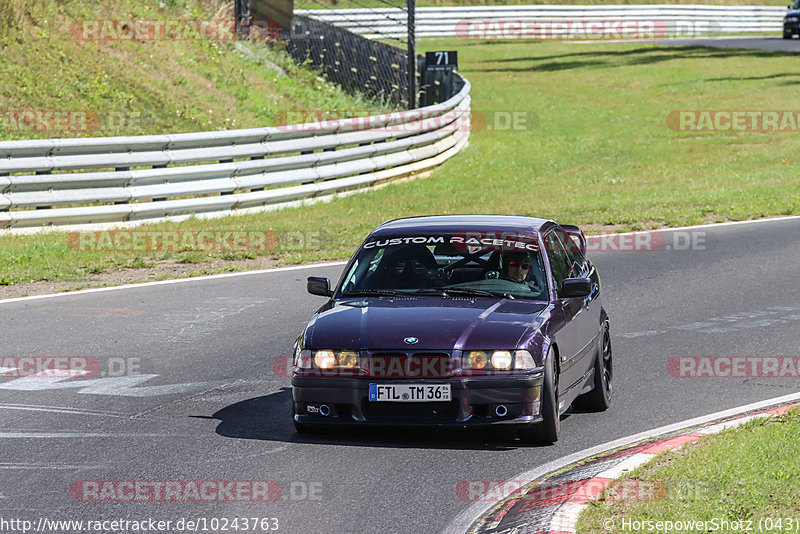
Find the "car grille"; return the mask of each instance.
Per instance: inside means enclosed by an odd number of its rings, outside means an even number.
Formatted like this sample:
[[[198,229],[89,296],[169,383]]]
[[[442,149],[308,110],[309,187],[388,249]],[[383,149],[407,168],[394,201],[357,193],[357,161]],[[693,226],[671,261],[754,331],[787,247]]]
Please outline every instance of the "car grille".
[[[420,422],[455,421],[459,414],[459,407],[457,401],[453,400],[446,402],[405,403],[393,402],[372,402],[364,400],[362,409],[367,420],[371,422],[378,422],[382,421],[391,422],[401,421],[406,422]]]
[[[370,377],[377,378],[440,378],[452,376],[453,370],[450,358],[450,354],[425,352],[409,353],[373,353],[368,360],[368,372]]]

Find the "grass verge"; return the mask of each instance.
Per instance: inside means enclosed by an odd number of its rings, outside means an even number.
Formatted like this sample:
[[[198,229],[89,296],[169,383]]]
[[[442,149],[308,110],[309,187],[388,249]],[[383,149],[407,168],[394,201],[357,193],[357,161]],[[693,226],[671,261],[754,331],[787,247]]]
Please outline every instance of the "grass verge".
[[[80,0],[1,0],[0,5],[0,140],[168,133],[268,126],[286,117],[278,111],[333,109],[378,109],[378,105],[357,96],[350,95],[312,71],[297,66],[285,52],[262,45],[248,44],[259,56],[251,59],[235,49],[232,41],[225,38],[226,21],[233,21],[232,3],[215,0],[166,0],[159,2]],[[140,38],[117,39],[125,34],[121,24],[112,24],[109,31],[83,31],[83,22],[116,20],[144,21],[165,20],[181,23],[169,38],[142,21]],[[26,111],[83,113],[90,119],[62,122],[21,120]],[[208,24],[210,28],[202,37],[196,24]]]
[[[667,521],[707,521],[709,527],[693,531],[710,532],[797,532],[800,515],[800,464],[796,461],[800,454],[800,412],[796,407],[783,415],[755,420],[716,435],[705,437],[695,444],[657,456],[653,461],[637,469],[624,479],[619,479],[606,489],[599,501],[594,501],[580,516],[576,531],[587,534],[635,529],[623,527],[623,520],[634,522],[664,522],[660,531],[667,531]],[[657,491],[630,491],[648,487]]]
[[[800,144],[797,132],[721,131],[676,131],[667,126],[667,116],[675,110],[792,110],[799,81],[795,54],[746,50],[668,47],[643,43],[501,42],[468,42],[452,40],[423,41],[423,50],[458,49],[461,70],[471,82],[475,123],[469,147],[425,179],[405,182],[311,206],[210,221],[192,220],[173,225],[157,225],[156,229],[214,230],[229,229],[274,231],[281,244],[267,255],[280,264],[346,258],[370,230],[387,219],[412,215],[474,212],[536,215],[582,226],[586,231],[629,230],[750,219],[778,215],[800,214],[800,163],[793,156]],[[87,272],[177,261],[182,253],[94,253],[71,250],[63,234],[0,237],[0,277],[9,285],[39,280],[80,282],[89,278]],[[223,259],[223,253],[195,254],[198,264]]]

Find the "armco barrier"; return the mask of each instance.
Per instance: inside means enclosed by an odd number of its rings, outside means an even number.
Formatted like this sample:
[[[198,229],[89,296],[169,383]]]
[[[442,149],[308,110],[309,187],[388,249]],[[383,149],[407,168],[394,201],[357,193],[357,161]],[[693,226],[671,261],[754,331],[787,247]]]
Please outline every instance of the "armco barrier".
[[[117,223],[196,214],[234,214],[237,209],[274,205],[375,185],[384,181],[426,171],[457,153],[467,143],[470,127],[470,83],[459,77],[460,88],[456,95],[439,105],[370,117],[256,129],[129,137],[59,139],[0,142],[0,228],[25,228],[71,224]]]
[[[777,35],[782,31],[782,21],[787,9],[783,6],[730,6],[653,4],[649,5],[544,5],[424,7],[416,9],[416,34],[418,38],[463,36],[457,27],[466,30],[466,21],[537,21],[572,20],[584,23],[606,20],[623,21],[658,21],[660,30],[658,37],[687,36],[717,33],[771,32]],[[376,9],[328,9],[296,10],[297,13],[338,25],[370,38],[403,37],[407,35],[405,10],[400,8],[380,8]],[[501,26],[498,37],[503,38]],[[615,32],[606,28],[605,33]],[[507,38],[517,37],[510,34]]]

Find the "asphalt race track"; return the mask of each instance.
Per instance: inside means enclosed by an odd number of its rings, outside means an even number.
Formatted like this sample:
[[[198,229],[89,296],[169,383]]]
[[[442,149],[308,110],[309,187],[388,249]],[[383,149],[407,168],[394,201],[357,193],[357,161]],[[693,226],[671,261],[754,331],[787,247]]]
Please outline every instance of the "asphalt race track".
[[[562,441],[550,447],[529,447],[512,440],[475,432],[405,430],[346,432],[301,437],[295,434],[289,418],[289,378],[272,370],[275,359],[289,354],[295,337],[322,299],[305,293],[305,278],[310,275],[338,276],[341,266],[305,269],[0,304],[1,357],[68,356],[95,358],[100,364],[98,378],[0,378],[0,516],[37,521],[41,518],[86,520],[115,519],[278,518],[280,532],[438,532],[471,504],[459,499],[454,490],[460,480],[513,479],[516,474],[588,447],[660,426],[796,391],[798,379],[678,378],[669,376],[665,363],[672,356],[793,355],[799,354],[800,286],[797,282],[800,218],[782,220],[665,232],[658,251],[598,252],[589,254],[600,270],[606,306],[611,319],[615,366],[614,398],[611,410],[602,414],[568,413],[562,422]],[[281,497],[273,502],[86,502],[69,488],[86,480],[274,480],[282,487]]]

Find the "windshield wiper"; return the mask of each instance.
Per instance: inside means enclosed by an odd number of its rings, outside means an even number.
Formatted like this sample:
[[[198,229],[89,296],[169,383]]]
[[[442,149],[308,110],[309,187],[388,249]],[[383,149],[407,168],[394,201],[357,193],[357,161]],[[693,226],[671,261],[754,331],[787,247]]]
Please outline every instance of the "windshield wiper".
[[[479,296],[498,297],[502,297],[510,299],[514,299],[515,297],[509,293],[497,292],[472,288],[461,288],[451,287],[449,288],[442,288],[442,291],[448,294],[455,294]]]
[[[360,289],[352,290],[342,294],[345,297],[358,295],[367,296],[408,296],[409,292],[386,289],[379,289]]]
[[[453,295],[463,295],[493,297],[501,297],[511,299],[516,298],[509,293],[497,292],[472,288],[429,288],[407,291],[403,291],[387,289],[375,289],[360,289],[352,290],[341,294],[345,297],[356,296],[399,296],[426,295],[441,296],[445,297]]]
[[[424,295],[443,296],[447,296],[446,290],[439,288],[424,288],[422,289],[415,290],[410,294],[417,295]]]

